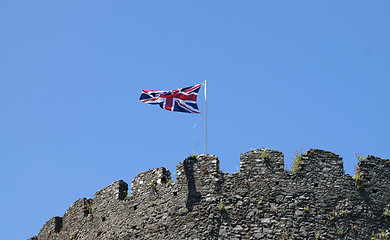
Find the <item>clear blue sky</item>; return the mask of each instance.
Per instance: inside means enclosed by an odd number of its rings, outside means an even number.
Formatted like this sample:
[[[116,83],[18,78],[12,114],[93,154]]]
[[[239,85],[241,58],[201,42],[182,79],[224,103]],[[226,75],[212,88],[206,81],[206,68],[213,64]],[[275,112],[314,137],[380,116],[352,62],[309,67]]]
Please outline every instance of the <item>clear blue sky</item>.
[[[209,153],[218,155],[225,172],[235,172],[239,164],[239,154],[251,149],[264,147],[281,151],[285,154],[285,163],[289,168],[294,150],[316,148],[332,151],[344,158],[344,169],[351,175],[357,162],[354,153],[389,158],[390,58],[390,2],[386,0],[368,1],[347,0],[343,1],[229,1],[146,1],[4,0],[0,2],[0,150],[1,212],[0,225],[1,239],[25,239],[37,234],[44,223],[53,216],[61,216],[77,198],[91,197],[93,193],[119,179],[129,182],[140,172],[163,166],[173,170],[177,164],[192,153],[203,153],[203,115],[174,113],[138,101],[142,89],[167,90],[190,86],[208,80]],[[203,89],[200,90],[199,105],[203,112]]]

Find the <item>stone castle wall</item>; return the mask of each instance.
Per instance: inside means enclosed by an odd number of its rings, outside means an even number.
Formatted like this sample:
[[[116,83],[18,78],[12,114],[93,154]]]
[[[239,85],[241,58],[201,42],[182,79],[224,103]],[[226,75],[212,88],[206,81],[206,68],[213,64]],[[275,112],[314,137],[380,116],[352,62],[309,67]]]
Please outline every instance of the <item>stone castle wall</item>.
[[[359,161],[359,170],[363,177],[358,191],[356,180],[344,173],[342,159],[334,153],[312,149],[303,154],[298,172],[286,171],[284,167],[284,157],[281,152],[265,149],[257,149],[240,155],[240,169],[238,173],[222,173],[219,168],[219,159],[213,155],[202,155],[186,159],[176,167],[177,182],[171,181],[171,174],[166,168],[159,168],[140,173],[132,182],[131,192],[132,196],[128,195],[128,184],[120,180],[98,191],[93,199],[80,199],[73,203],[62,217],[55,217],[46,222],[37,236],[30,239],[115,239],[119,240],[136,239],[314,239],[368,239],[390,229],[390,217],[383,213],[390,205],[390,161],[370,156]]]

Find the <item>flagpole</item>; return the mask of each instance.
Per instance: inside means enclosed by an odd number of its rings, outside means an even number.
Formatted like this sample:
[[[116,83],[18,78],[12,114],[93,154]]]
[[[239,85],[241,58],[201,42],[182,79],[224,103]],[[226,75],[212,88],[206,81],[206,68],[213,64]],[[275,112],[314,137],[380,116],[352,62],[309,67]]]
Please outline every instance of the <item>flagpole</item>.
[[[205,128],[204,126],[205,131],[204,148],[204,154],[207,155],[207,80],[205,80],[204,83],[204,87],[205,103]]]

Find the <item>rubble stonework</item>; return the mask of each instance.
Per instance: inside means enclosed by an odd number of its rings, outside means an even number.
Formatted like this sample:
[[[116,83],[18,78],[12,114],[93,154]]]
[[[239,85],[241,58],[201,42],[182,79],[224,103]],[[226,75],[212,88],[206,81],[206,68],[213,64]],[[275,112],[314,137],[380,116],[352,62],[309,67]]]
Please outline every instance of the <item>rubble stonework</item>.
[[[164,168],[159,168],[140,173],[132,182],[131,195],[127,195],[128,185],[121,179],[97,192],[93,200],[81,199],[72,204],[62,217],[55,217],[46,222],[37,236],[30,239],[76,239],[80,240],[97,239],[127,240],[132,239],[327,239],[369,239],[390,229],[390,217],[384,215],[384,210],[390,205],[390,160],[369,156],[358,162],[359,168],[363,175],[362,188],[358,191],[356,182],[351,176],[344,173],[342,159],[336,154],[322,150],[312,149],[303,154],[300,164],[300,170],[296,172],[286,171],[284,167],[284,155],[280,152],[267,149],[258,149],[241,154],[240,169],[239,173],[224,173],[220,171],[218,158],[213,155],[203,155],[187,158],[176,167],[177,182],[170,181],[170,172]]]

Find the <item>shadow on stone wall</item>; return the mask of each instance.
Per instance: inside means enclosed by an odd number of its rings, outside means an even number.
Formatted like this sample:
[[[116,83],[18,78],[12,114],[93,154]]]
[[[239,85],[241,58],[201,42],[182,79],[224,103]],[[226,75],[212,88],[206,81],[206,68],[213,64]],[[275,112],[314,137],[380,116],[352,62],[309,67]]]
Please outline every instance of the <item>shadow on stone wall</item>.
[[[197,191],[195,183],[194,170],[194,165],[198,160],[195,158],[187,158],[184,162],[184,169],[187,181],[188,193],[186,204],[187,209],[190,211],[192,210],[194,204],[199,202],[201,198],[201,194]]]
[[[163,167],[142,172],[132,180],[131,195],[127,195],[128,184],[120,180],[102,189],[95,194],[91,211],[85,215],[85,199],[79,199],[66,211],[63,218],[56,217],[46,222],[37,236],[30,239],[76,239],[80,240],[111,239],[123,240],[132,239],[292,239],[370,239],[373,235],[377,236],[390,228],[390,217],[388,213],[390,206],[390,160],[369,156],[358,161],[358,167],[363,176],[362,186],[358,188],[357,182],[351,176],[344,173],[342,158],[335,154],[324,150],[312,149],[303,154],[298,171],[284,171],[284,156],[282,152],[266,149],[255,149],[240,155],[240,169],[238,173],[224,173],[219,170],[219,159],[213,155],[201,155],[185,159],[176,169],[178,177],[176,183],[170,179],[171,173]],[[220,202],[226,205],[223,209],[219,207]]]

